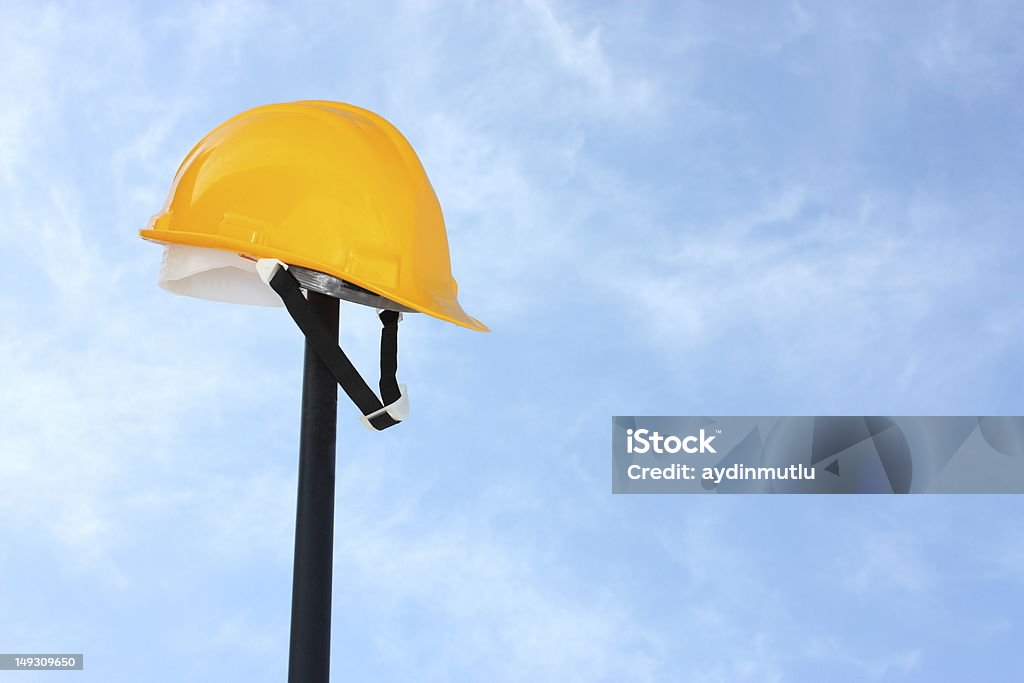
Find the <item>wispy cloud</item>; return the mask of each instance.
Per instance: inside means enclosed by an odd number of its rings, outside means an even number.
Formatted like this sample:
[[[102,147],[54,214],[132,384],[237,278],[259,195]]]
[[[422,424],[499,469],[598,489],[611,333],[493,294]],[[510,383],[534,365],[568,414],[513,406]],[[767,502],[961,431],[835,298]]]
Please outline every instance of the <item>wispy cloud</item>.
[[[1019,82],[1019,74],[1024,61],[1024,53],[1018,39],[1024,24],[1012,3],[990,2],[982,5],[948,2],[942,4],[929,14],[922,33],[914,47],[913,54],[930,84],[953,94],[967,98],[992,95]]]

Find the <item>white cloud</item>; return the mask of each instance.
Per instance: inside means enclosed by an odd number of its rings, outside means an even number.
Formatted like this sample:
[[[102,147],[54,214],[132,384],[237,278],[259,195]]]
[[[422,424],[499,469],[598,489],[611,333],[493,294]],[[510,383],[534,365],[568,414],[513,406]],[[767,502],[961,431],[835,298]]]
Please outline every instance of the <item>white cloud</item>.
[[[425,509],[437,483],[425,481],[411,488],[384,461],[365,460],[339,472],[336,568],[346,579],[346,595],[357,595],[373,606],[376,641],[398,669],[396,678],[414,676],[426,680],[445,680],[485,668],[491,680],[657,680],[662,665],[656,652],[662,637],[641,625],[614,591],[579,585],[551,553],[553,538],[544,533],[519,533],[504,526],[509,516],[536,516],[529,499],[509,498],[506,487],[466,493],[465,513],[439,518]],[[408,634],[405,614],[411,609],[427,610],[429,622],[445,625],[431,633]],[[394,651],[388,642],[405,642],[407,646]],[[410,650],[409,640],[419,641]]]
[[[924,660],[925,655],[923,651],[917,648],[874,655],[866,655],[835,638],[827,637],[817,637],[810,640],[810,646],[816,657],[831,663],[835,668],[850,672],[857,672],[859,679],[887,681],[908,676],[918,670]]]
[[[912,54],[925,76],[933,85],[965,98],[984,96],[1012,87],[1024,61],[1019,35],[1023,27],[1015,3],[989,2],[978,4],[947,2],[929,12],[920,24],[919,33],[914,37]]]
[[[913,534],[880,533],[876,530],[865,531],[852,553],[852,564],[846,572],[843,582],[846,588],[862,596],[876,596],[893,590],[910,593],[926,592],[935,585],[937,578],[934,570],[918,548],[918,541]]]
[[[719,381],[745,371],[747,361],[772,364],[757,370],[806,394],[808,387],[844,385],[843,394],[872,393],[881,382],[890,388],[890,406],[919,393],[922,385],[941,381],[934,369],[973,375],[972,365],[989,363],[1020,335],[1019,316],[988,307],[996,294],[975,273],[1008,273],[1012,268],[1010,252],[1006,252],[1007,229],[999,220],[942,198],[923,195],[911,198],[868,192],[852,202],[838,200],[822,187],[800,183],[783,190],[755,210],[741,210],[710,225],[694,225],[682,218],[679,225],[650,228],[630,245],[593,254],[585,261],[583,286],[596,288],[630,313],[624,317],[640,340],[671,355],[683,352],[709,354],[715,365],[723,364]],[[932,326],[942,324],[945,309],[972,300],[988,333],[972,342],[972,355],[954,366],[947,361],[961,342],[956,336],[921,342]],[[829,389],[828,396],[809,396],[816,407],[804,410],[857,411],[849,402],[826,408],[839,394]],[[874,350],[863,371],[851,378],[850,367],[835,359],[862,359],[867,350]],[[750,354],[726,360],[717,350],[747,344]],[[953,386],[945,385],[932,398],[954,399]]]
[[[553,5],[545,0],[529,0],[526,4],[534,15],[543,37],[554,55],[558,65],[584,82],[594,94],[596,99],[609,113],[617,111],[643,111],[653,105],[654,94],[648,81],[637,74],[629,74],[621,67],[610,60],[602,44],[602,26],[591,27],[583,36],[578,35],[568,21],[559,17]]]
[[[26,12],[23,6],[5,5],[0,10],[0,19],[5,27],[5,37],[0,43],[0,87],[10,100],[8,105],[0,108],[0,149],[4,150],[0,158],[0,178],[8,183],[14,181],[16,168],[27,160],[32,148],[40,142],[40,125],[52,119],[55,112],[49,107],[49,92],[38,84],[49,82],[56,67],[56,48],[60,31],[59,13],[53,6],[40,13]]]

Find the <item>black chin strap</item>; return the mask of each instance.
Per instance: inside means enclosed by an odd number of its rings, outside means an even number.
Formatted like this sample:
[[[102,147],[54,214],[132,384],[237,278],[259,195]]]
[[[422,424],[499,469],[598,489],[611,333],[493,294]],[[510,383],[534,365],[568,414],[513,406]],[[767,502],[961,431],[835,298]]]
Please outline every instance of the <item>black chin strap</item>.
[[[282,265],[278,265],[268,284],[280,297],[291,316],[311,346],[344,391],[363,414],[363,423],[378,431],[398,424],[405,417],[395,406],[404,396],[397,380],[398,324],[401,317],[400,312],[385,310],[380,312],[379,317],[383,325],[380,349],[380,399],[372,390],[326,328],[315,311],[303,295],[298,280]]]

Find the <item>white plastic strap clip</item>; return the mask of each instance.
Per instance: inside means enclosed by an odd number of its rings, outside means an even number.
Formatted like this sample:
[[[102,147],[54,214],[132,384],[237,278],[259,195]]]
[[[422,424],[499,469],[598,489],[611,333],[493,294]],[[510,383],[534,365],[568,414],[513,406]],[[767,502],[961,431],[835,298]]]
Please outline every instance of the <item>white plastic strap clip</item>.
[[[268,286],[280,268],[288,269],[288,265],[277,259],[269,258],[257,259],[256,266],[256,271],[262,281]]]
[[[369,429],[375,431],[379,431],[371,424],[370,420],[382,414],[386,413],[397,422],[402,422],[408,417],[409,411],[409,404],[407,384],[399,384],[400,398],[394,402],[368,415],[360,416],[360,421]]]

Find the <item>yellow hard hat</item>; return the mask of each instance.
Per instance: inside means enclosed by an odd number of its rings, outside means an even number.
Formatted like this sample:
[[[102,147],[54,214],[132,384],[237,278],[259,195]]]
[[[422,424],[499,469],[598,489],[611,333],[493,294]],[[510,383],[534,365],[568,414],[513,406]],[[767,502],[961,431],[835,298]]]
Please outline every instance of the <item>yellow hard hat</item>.
[[[160,243],[221,250],[258,259],[276,259],[303,272],[323,273],[398,305],[387,308],[419,312],[475,330],[486,331],[486,326],[466,313],[457,301],[457,284],[452,278],[447,238],[440,204],[416,153],[400,132],[380,115],[349,104],[327,101],[303,101],[255,107],[216,127],[193,148],[179,168],[165,206],[139,234]],[[175,291],[201,296],[205,294],[181,287]]]
[[[163,210],[153,217],[140,236],[166,245],[159,284],[172,292],[209,299],[259,305],[284,305],[326,368],[361,411],[363,424],[378,431],[402,422],[409,411],[406,385],[397,383],[397,330],[403,311],[418,311],[474,330],[487,331],[487,327],[463,311],[456,298],[457,286],[451,272],[446,232],[439,202],[415,152],[398,130],[377,114],[348,104],[325,101],[303,101],[252,108],[218,126],[194,147],[180,166]],[[331,331],[301,289],[377,307],[382,325],[380,397],[370,388],[337,344],[337,330]]]

